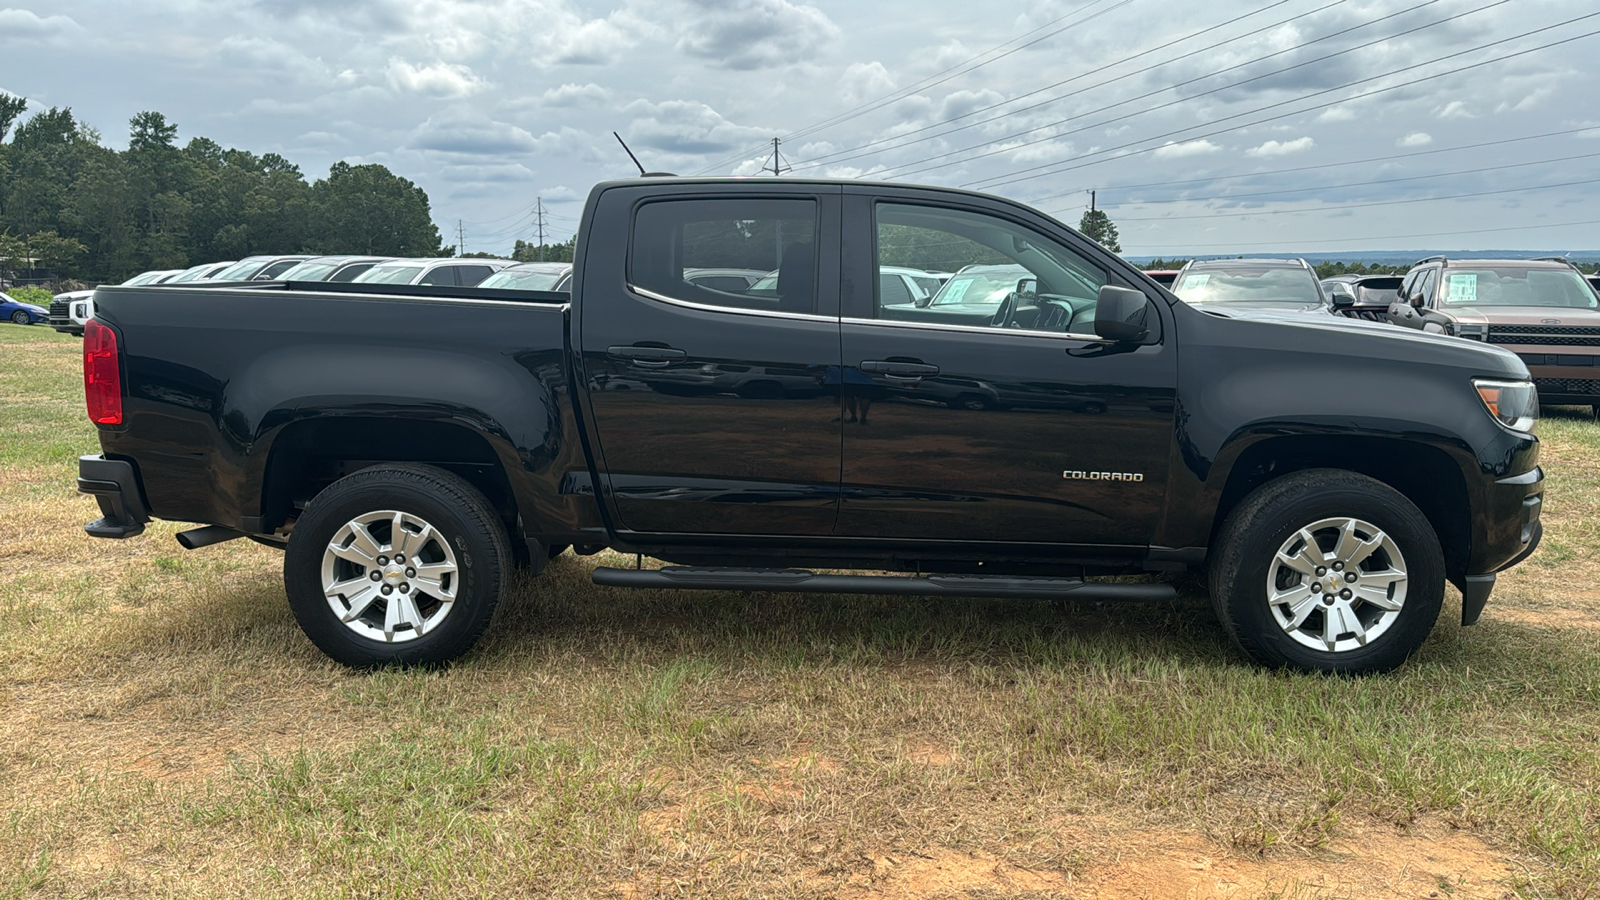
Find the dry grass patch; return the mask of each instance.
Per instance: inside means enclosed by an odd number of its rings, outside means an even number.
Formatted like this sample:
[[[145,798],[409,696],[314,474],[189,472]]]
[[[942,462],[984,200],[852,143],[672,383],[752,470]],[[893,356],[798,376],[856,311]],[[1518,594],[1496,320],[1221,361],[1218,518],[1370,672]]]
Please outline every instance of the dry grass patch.
[[[566,555],[514,588],[481,648],[449,670],[349,673],[326,660],[301,636],[283,600],[277,552],[241,541],[184,554],[161,523],[135,541],[92,541],[80,532],[94,504],[72,491],[73,457],[97,449],[76,400],[75,343],[1,326],[0,333],[0,747],[0,896],[793,897],[1594,897],[1600,875],[1600,664],[1589,599],[1599,595],[1600,426],[1558,413],[1546,424],[1550,565],[1540,556],[1504,580],[1481,625],[1465,630],[1444,621],[1413,663],[1386,678],[1327,679],[1256,670],[1238,659],[1197,594],[1169,604],[1131,606],[908,598],[623,592],[591,584],[592,561]]]

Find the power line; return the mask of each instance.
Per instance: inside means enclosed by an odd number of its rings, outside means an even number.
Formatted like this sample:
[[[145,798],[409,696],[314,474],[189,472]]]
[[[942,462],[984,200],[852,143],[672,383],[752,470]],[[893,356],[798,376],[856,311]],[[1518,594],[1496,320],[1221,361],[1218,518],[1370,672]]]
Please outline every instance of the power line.
[[[1056,132],[1034,140],[1008,146],[998,147],[989,151],[902,173],[908,175],[940,169],[969,162],[1026,147],[1055,140],[1179,105],[1192,103],[1197,99],[1226,91],[1345,55],[1481,12],[1507,3],[1511,0],[1494,0],[1486,5],[1384,36],[1350,47],[1279,69],[1226,84],[1185,97],[1181,96],[1167,102],[1062,132]],[[960,153],[1011,140],[1063,125],[1097,113],[1103,112],[1214,77],[1209,73],[1177,84],[1168,86],[1086,112],[965,148],[953,152]],[[1302,49],[1326,38],[1319,38],[1309,42],[1259,57],[1221,71],[1228,72],[1263,61],[1272,57]],[[886,171],[892,171],[931,162],[942,157],[932,157],[892,166]],[[1329,89],[1320,93],[1343,89],[1364,82],[1358,81]],[[1303,96],[1290,99],[1282,103],[1296,102],[1307,98]],[[1396,73],[1391,72],[1363,80],[1372,80]],[[1354,29],[1346,29],[1336,34],[1346,33]],[[1420,8],[1425,3],[1411,9]]]
[[[1198,140],[1393,91],[1505,61],[1594,36],[1600,31],[1592,31],[1478,62],[1327,102],[1188,137],[1188,141]],[[1061,160],[967,182],[963,187],[984,184],[994,187],[1026,180],[1034,173],[1060,165],[1044,175],[1053,175],[1103,163],[1105,159],[1082,161],[1088,157],[1101,157],[1146,142],[1177,136],[1206,126],[1195,125],[1086,154],[1072,165],[1063,165]],[[1214,121],[1219,122],[1237,119],[1400,73],[1557,28],[1600,15],[1596,12],[1502,39],[1389,72],[1230,116]],[[1160,150],[1160,145],[1133,150],[1118,157],[1122,159]]]
[[[1155,187],[1166,187],[1190,184],[1203,184],[1219,181],[1312,171],[1345,166],[1388,161],[1502,145],[1552,137],[1564,136],[1600,130],[1599,125],[1511,138],[1375,157],[1254,172],[1211,176],[1202,178],[1112,186],[1100,190],[1132,190]],[[1035,198],[1030,202],[1036,204],[1049,200],[1076,195],[1081,188]]]
[[[1234,218],[1252,216],[1302,215],[1313,212],[1342,210],[1482,197],[1542,190],[1600,184],[1600,178],[1554,184],[1476,192],[1461,194],[1341,204],[1329,204],[1309,209],[1279,210],[1249,210],[1237,212],[1213,212],[1205,214],[1173,216],[1119,216],[1118,221],[1126,222],[1141,221],[1173,221],[1199,219]]]
[[[1353,238],[1312,239],[1318,243],[1353,243],[1369,241],[1402,240],[1417,238],[1458,236],[1522,231],[1551,228],[1600,225],[1600,220],[1589,220],[1585,221],[1568,222],[1459,231],[1425,233],[1409,232],[1405,234],[1381,236],[1371,235]],[[1197,249],[1232,248],[1240,247],[1238,242],[1226,244],[1189,244],[1184,246]],[[1314,242],[1311,240],[1297,240],[1292,243],[1303,245]],[[1263,249],[1260,245],[1250,244],[1251,249],[1259,251]],[[1126,255],[1146,255],[1127,250]],[[1278,242],[1282,245],[1290,242]]]
[[[790,140],[829,128],[906,98],[921,90],[932,87],[968,73],[1056,35],[1128,4],[1133,0],[1122,0],[1109,8],[1076,22],[959,72],[957,70],[1011,44],[1035,34],[1106,0],[1094,0],[1047,23],[971,57],[904,88],[886,94],[839,114],[783,136]],[[753,150],[735,155],[699,170],[694,174],[704,174],[742,160],[757,151]]]
[[[1501,164],[1457,171],[1397,177],[1386,179],[1340,184],[1223,195],[1203,198],[1172,198],[1152,200],[1133,200],[1123,201],[1124,205],[1140,206],[1179,203],[1202,203],[1277,196],[1288,194],[1393,184],[1404,182],[1490,172],[1501,172],[1510,169],[1600,157],[1600,152],[1596,152],[1556,158]],[[1120,217],[1127,221],[1154,220],[1164,217],[1148,217],[1138,218]]]
[[[932,140],[1028,111],[1124,80],[1262,33],[1342,4],[1349,0],[1335,0],[1324,5],[1207,46],[1041,102],[938,134],[901,143],[890,149],[898,150],[928,140]],[[1071,78],[933,124],[854,147],[818,156],[797,168],[801,170],[861,158],[857,156],[833,159],[844,154],[866,149],[956,122],[969,117],[1061,87],[1088,76],[1093,72],[1085,72]],[[1251,12],[1123,58],[1093,71],[1106,71],[1127,62],[1146,57],[1176,45],[1267,11],[1290,1],[1279,1]],[[1355,27],[1363,27],[1381,20],[1374,20]]]

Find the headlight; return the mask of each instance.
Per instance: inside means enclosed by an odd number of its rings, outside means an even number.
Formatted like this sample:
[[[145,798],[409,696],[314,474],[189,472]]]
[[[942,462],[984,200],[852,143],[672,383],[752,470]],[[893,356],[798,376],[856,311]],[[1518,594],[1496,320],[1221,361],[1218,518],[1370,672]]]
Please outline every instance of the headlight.
[[[1506,427],[1516,431],[1531,433],[1535,432],[1539,415],[1537,395],[1534,385],[1526,381],[1501,381],[1485,379],[1474,379],[1474,384],[1480,397],[1491,414]]]

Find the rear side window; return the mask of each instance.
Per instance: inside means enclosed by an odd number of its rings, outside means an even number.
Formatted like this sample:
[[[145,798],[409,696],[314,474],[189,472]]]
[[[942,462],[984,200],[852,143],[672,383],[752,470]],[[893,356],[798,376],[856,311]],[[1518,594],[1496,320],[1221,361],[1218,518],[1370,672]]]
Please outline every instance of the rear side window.
[[[795,199],[695,199],[660,201],[641,205],[635,214],[628,260],[629,282],[635,287],[677,300],[733,308],[804,313],[815,312],[818,215],[816,201]],[[751,288],[741,284],[713,285],[688,281],[685,270],[714,268],[766,271],[774,273]]]
[[[452,286],[457,285],[456,274],[456,266],[441,266],[431,270],[417,282],[421,285]]]
[[[456,267],[459,286],[468,287],[477,285],[495,271],[491,267],[478,265]]]

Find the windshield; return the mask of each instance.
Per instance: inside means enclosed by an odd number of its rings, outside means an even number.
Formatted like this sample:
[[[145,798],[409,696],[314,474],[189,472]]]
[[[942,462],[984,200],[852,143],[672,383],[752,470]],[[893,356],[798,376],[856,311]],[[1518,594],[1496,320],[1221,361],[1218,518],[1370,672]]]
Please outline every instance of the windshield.
[[[389,264],[375,266],[354,279],[355,283],[409,284],[420,275],[424,267],[416,264]]]
[[[282,273],[279,280],[288,281],[325,281],[331,273],[343,264],[339,259],[330,261],[308,261],[300,263]]]
[[[492,275],[476,286],[480,288],[551,291],[566,275],[564,270],[546,271],[513,268],[503,270]]]
[[[266,257],[259,257],[242,260],[214,275],[208,280],[223,281],[245,281],[261,269],[266,261]]]
[[[167,273],[163,270],[156,270],[143,273],[133,277],[122,283],[129,286],[147,284]]]
[[[1468,269],[1450,269],[1446,273],[1438,296],[1443,306],[1505,306],[1550,307],[1594,309],[1600,305],[1595,293],[1582,276],[1573,270],[1514,267],[1484,267]]]
[[[1033,277],[1028,270],[1019,265],[991,271],[959,273],[951,277],[931,300],[929,306],[955,305],[998,306],[1010,292],[1016,290],[1018,280]]]
[[[1173,291],[1181,299],[1189,303],[1246,302],[1269,302],[1320,305],[1322,301],[1318,286],[1309,270],[1296,268],[1260,267],[1254,268],[1234,268],[1187,272]]]

